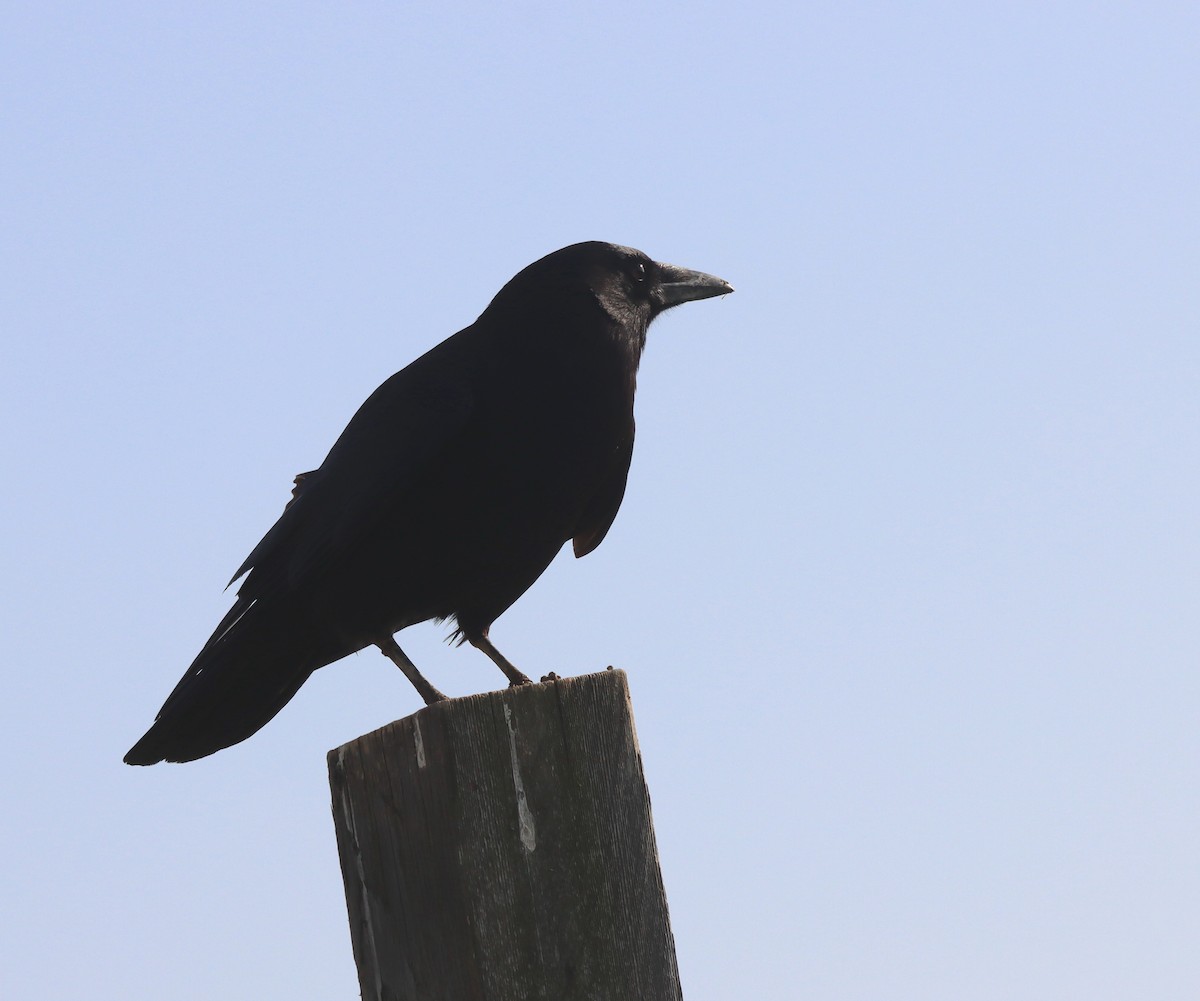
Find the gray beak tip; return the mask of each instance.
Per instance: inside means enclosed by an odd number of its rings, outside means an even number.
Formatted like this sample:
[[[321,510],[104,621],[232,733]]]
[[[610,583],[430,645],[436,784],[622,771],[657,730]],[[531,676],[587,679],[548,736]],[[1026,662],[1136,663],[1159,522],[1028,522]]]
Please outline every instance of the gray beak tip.
[[[663,309],[685,302],[725,295],[734,292],[733,286],[723,279],[701,272],[665,264],[660,265],[662,276],[659,298]]]

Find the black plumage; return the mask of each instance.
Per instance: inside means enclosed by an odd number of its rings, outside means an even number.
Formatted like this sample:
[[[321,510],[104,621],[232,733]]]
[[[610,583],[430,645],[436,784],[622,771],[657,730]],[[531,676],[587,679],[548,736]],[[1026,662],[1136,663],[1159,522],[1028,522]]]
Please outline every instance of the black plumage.
[[[393,633],[427,619],[455,619],[457,637],[481,648],[515,684],[528,682],[488,641],[489,627],[540,575],[568,539],[580,557],[601,543],[621,504],[633,446],[636,374],[650,321],[673,305],[733,291],[722,279],[653,261],[637,250],[591,241],[559,250],[528,266],[504,286],[479,318],[385,381],[362,405],[318,469],[298,476],[291,503],[233,576],[243,578],[234,604],[166,701],[149,732],[124,757],[131,764],[194,760],[236,743],[255,733],[285,705],[314,670],[374,643],[396,662],[428,703],[443,698],[395,644]]]

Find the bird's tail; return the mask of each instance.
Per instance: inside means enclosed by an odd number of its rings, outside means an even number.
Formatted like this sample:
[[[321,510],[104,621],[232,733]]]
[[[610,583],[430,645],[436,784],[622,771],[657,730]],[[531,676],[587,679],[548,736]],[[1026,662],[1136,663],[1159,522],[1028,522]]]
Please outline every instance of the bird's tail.
[[[128,752],[123,760],[130,765],[150,765],[161,761],[184,762],[201,758],[248,738],[271,720],[299,689],[314,670],[350,652],[314,630],[304,618],[258,601],[239,598],[163,705],[152,727]]]

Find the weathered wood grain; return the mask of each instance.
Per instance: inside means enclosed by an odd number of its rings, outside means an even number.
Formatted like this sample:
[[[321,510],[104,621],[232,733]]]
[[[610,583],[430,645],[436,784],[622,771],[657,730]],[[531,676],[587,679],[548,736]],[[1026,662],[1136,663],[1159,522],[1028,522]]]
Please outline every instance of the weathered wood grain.
[[[682,995],[625,673],[610,671],[434,704],[329,753],[335,824],[362,993],[368,1001],[672,1001]]]

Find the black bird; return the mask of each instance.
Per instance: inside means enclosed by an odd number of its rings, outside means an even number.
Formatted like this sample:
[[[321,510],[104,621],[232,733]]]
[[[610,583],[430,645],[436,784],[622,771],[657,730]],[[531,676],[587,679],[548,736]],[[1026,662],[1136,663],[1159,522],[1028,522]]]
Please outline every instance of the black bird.
[[[246,739],[272,719],[316,669],[375,644],[407,675],[427,703],[444,699],[397,646],[393,633],[425,620],[455,619],[455,637],[484,651],[515,685],[530,681],[489,642],[489,626],[538,579],[567,539],[578,558],[594,550],[607,534],[623,498],[634,440],[633,404],[638,366],[651,320],[676,304],[732,292],[729,283],[709,275],[654,261],[639,251],[602,242],[585,242],[559,250],[526,267],[503,287],[478,319],[388,379],[362,405],[318,469],[298,476],[291,502],[229,582],[244,576],[236,601],[166,701],[152,726],[123,759],[130,764],[192,761]]]

